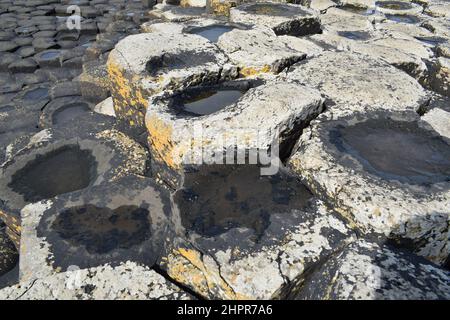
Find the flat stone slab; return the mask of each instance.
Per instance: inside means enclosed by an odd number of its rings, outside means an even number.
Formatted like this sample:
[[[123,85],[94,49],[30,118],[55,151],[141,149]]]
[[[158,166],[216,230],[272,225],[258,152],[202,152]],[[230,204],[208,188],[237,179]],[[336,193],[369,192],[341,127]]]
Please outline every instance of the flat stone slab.
[[[446,123],[442,129],[436,129],[440,122],[432,121],[434,127],[422,119],[414,112],[394,112],[378,111],[354,113],[344,111],[324,113],[311,123],[310,128],[300,137],[299,148],[289,162],[289,166],[303,178],[308,187],[320,195],[352,223],[367,233],[380,233],[420,255],[443,265],[449,254],[448,228],[449,182],[450,167],[449,156],[449,137],[440,135],[449,129]]]
[[[365,110],[381,108],[388,110],[417,110],[426,102],[427,94],[417,81],[408,75],[383,61],[371,58],[365,55],[347,52],[325,52],[319,56],[301,62],[291,67],[286,79],[296,80],[306,85],[317,89],[339,107],[353,108],[360,110]]]
[[[262,2],[256,3],[249,3],[243,4],[235,8],[230,8],[230,21],[237,23],[267,27],[271,28],[277,35],[283,35],[302,36],[310,34],[322,33],[320,21],[317,12],[302,6],[298,5],[284,3]]]
[[[320,16],[322,26],[325,31],[369,31],[373,30],[372,19],[374,19],[369,16],[358,14],[333,7],[328,9],[326,13]]]
[[[380,1],[376,1],[375,4],[377,10],[385,14],[400,15],[416,15],[422,13],[423,7],[419,4],[413,2],[400,0],[401,1],[391,0],[382,0]]]
[[[450,272],[439,268],[425,260],[413,255],[400,251],[388,246],[382,246],[362,240],[351,244],[338,254],[333,256],[316,270],[312,274],[295,298],[297,299],[332,300],[433,300],[439,299],[448,300],[450,296]]]
[[[202,166],[186,174],[183,187],[174,196],[174,237],[169,237],[159,264],[171,277],[208,299],[262,299],[283,298],[288,292],[302,283],[308,271],[314,264],[337,251],[354,239],[354,233],[332,212],[327,210],[321,202],[316,200],[300,182],[288,172],[281,170],[276,175],[260,176],[260,167],[250,165]]]
[[[252,88],[253,84],[245,81],[236,81],[210,87],[199,87],[183,91],[171,97],[155,97],[150,100],[146,118],[149,144],[153,157],[155,173],[162,179],[175,187],[178,183],[180,174],[186,166],[204,161],[224,161],[226,152],[234,154],[235,150],[240,153],[255,152],[261,156],[269,157],[269,150],[276,147],[274,142],[279,145],[279,157],[284,158],[289,155],[295,137],[309,121],[321,112],[323,100],[318,92],[293,82],[272,82]],[[205,100],[207,104],[203,114],[194,114],[195,110],[182,109],[190,106],[189,101],[199,99],[203,95],[210,96],[218,93],[224,96],[214,101]],[[222,108],[216,109],[215,105],[226,99],[226,93],[237,96],[226,103],[222,103]],[[264,165],[269,165],[271,160],[277,162],[278,154],[273,154],[270,159],[266,159]]]
[[[0,291],[0,299],[7,300],[115,300],[190,300],[194,298],[169,282],[160,275],[147,267],[141,266],[132,262],[127,262],[116,266],[106,265],[85,269],[74,269],[69,271],[60,273],[43,278],[30,281],[24,281],[17,285],[5,288]]]
[[[241,30],[235,29],[222,35],[219,39],[217,45],[229,58],[231,62],[238,66],[240,74],[245,77],[259,77],[270,76],[278,73],[284,69],[306,57],[306,53],[295,48],[295,41],[291,47],[290,40],[278,37],[269,29],[258,28],[250,30]]]
[[[228,59],[218,48],[203,37],[196,35],[172,33],[158,33],[154,32],[129,36],[119,42],[109,56],[108,63],[108,71],[111,82],[111,87],[116,115],[118,119],[124,121],[132,128],[143,129],[145,113],[148,105],[147,100],[151,95],[156,94],[164,90],[172,90],[203,83],[215,83],[222,79],[236,77],[236,68],[228,63]]]

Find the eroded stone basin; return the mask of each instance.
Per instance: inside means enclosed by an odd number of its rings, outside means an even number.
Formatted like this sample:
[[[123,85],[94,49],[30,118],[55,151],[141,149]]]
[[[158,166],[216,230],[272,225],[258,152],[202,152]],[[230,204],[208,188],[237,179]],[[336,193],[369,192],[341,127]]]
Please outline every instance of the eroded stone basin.
[[[90,110],[89,106],[85,103],[75,103],[63,107],[58,109],[54,112],[52,116],[52,120],[53,124],[60,124],[67,123],[71,121],[76,118],[86,115]]]
[[[91,254],[104,254],[119,248],[126,249],[143,242],[150,237],[150,223],[148,218],[149,210],[135,206],[122,206],[113,210],[109,208],[88,204],[83,206],[78,206],[69,208],[61,212],[54,221],[51,227],[60,237],[74,246],[83,246]]]
[[[51,151],[44,155],[39,155],[14,174],[11,181],[8,185],[12,190],[22,195],[26,202],[34,202],[53,197],[58,195],[85,188],[96,178],[97,165],[94,157],[89,150],[81,150],[78,146],[70,145]]]
[[[420,20],[418,17],[411,15],[397,15],[387,14],[385,15],[388,20],[394,21],[400,23],[415,24],[420,22]]]
[[[428,184],[446,181],[450,181],[450,145],[440,137],[436,137],[424,129],[419,128],[416,123],[402,122],[391,120],[366,120],[368,121],[345,127],[341,126],[331,131],[330,138],[340,151],[349,154],[358,160],[366,170],[385,179],[399,181],[412,184]]]
[[[377,7],[383,8],[391,10],[407,10],[413,8],[413,7],[410,3],[403,1],[378,1],[375,3]]]
[[[205,38],[214,43],[218,41],[218,39],[221,35],[234,29],[234,27],[233,26],[225,25],[214,25],[210,26],[195,28],[188,33],[199,35]]]
[[[206,237],[215,237],[233,228],[248,228],[254,230],[255,237],[260,238],[270,223],[270,215],[276,213],[284,213],[296,209],[303,209],[307,207],[312,195],[301,182],[286,173],[281,171],[275,175],[269,176],[261,176],[260,167],[256,165],[213,165],[209,166],[202,166],[196,170],[186,174],[183,188],[176,192],[174,199],[179,208],[183,226],[188,230]]]

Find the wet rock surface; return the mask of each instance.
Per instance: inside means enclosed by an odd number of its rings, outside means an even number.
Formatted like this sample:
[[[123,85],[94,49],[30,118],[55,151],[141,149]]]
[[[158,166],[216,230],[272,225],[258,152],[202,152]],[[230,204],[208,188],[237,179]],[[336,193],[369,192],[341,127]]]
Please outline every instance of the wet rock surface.
[[[0,0],[0,289],[0,299],[195,299],[429,299],[449,299],[450,116],[449,93],[449,7],[446,1],[311,0],[294,3],[202,0],[160,3],[138,0],[90,1],[44,0],[40,1]],[[66,10],[71,3],[81,7],[80,29],[74,28],[77,18]]]

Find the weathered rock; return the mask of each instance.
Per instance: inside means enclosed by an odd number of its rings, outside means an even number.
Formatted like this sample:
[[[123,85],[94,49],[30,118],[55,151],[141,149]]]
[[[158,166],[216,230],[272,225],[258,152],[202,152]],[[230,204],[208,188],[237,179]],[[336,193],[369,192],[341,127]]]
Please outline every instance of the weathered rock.
[[[163,90],[173,90],[204,83],[215,83],[223,79],[233,78],[237,76],[236,68],[228,63],[227,57],[215,46],[206,39],[197,35],[170,33],[153,33],[147,34],[132,35],[120,41],[108,57],[108,71],[111,82],[111,91],[114,103],[115,112],[119,120],[128,124],[130,128],[140,132],[144,131],[144,119],[148,104],[147,100],[151,95],[159,93]]]
[[[230,20],[233,22],[251,25],[255,25],[272,28],[276,35],[281,35],[302,36],[312,34],[321,33],[322,31],[319,19],[316,12],[300,5],[265,2],[259,2],[257,3],[250,3],[244,4],[230,10]]]
[[[431,50],[415,39],[406,39],[389,37],[372,40],[364,43],[353,43],[349,44],[349,50],[370,56],[374,58],[380,59],[385,61],[399,69],[404,71],[413,77],[419,80],[427,76],[427,67],[424,61],[426,59],[430,59],[433,54]]]
[[[62,65],[62,52],[58,50],[47,50],[39,53],[34,57],[37,62],[41,68],[48,67],[61,67]]]
[[[430,76],[428,82],[429,86],[436,92],[446,96],[450,96],[450,58],[439,57],[433,64],[431,68]]]
[[[107,263],[114,265],[131,261],[152,267],[159,255],[166,236],[167,224],[171,215],[169,193],[148,178],[133,176],[115,180],[114,184],[106,183],[91,187],[85,190],[61,196],[53,200],[44,201],[28,205],[21,211],[22,224],[21,245],[21,260],[20,269],[21,281],[27,281],[38,278],[43,278],[56,273],[68,271],[72,265],[82,269],[103,265]]]
[[[302,278],[308,270],[320,260],[339,250],[354,238],[353,234],[335,214],[327,210],[320,201],[315,200],[306,188],[284,169],[272,176],[260,176],[260,167],[253,165],[237,165],[205,166],[185,174],[183,187],[174,196],[174,215],[179,214],[175,221],[177,230],[174,237],[167,242],[166,249],[160,261],[161,268],[167,271],[169,276],[206,298],[215,299],[267,299],[283,297],[293,280]]]
[[[389,110],[418,110],[426,101],[427,94],[417,81],[405,73],[380,60],[376,60],[364,55],[346,52],[324,52],[323,54],[295,65],[287,75],[288,79],[296,80],[306,85],[316,88],[334,103],[336,108],[345,107],[361,110],[381,108]]]
[[[450,5],[448,2],[442,1],[441,2],[433,3],[430,4],[426,7],[425,12],[430,15],[436,17],[444,17],[449,18],[450,16]]]
[[[422,13],[423,7],[419,4],[413,2],[400,0],[401,1],[386,0],[388,1],[383,0],[377,1],[375,3],[377,10],[385,14],[398,15],[414,15]]]
[[[107,98],[110,94],[111,89],[111,85],[106,66],[106,61],[98,60],[93,60],[83,64],[83,72],[77,79],[80,85],[81,92],[84,98],[93,103],[97,103]]]
[[[348,246],[341,252],[333,256],[310,275],[307,281],[295,298],[297,299],[342,300],[354,299],[359,300],[432,300],[441,299],[448,300],[450,296],[450,272],[441,269],[425,260],[385,245],[383,246],[361,240]]]
[[[227,152],[234,156],[235,150],[245,158],[246,153],[258,152],[259,156],[269,158],[264,165],[277,165],[278,156],[283,159],[289,155],[295,140],[309,121],[322,111],[322,98],[318,92],[294,83],[274,82],[251,89],[252,83],[238,81],[210,87],[199,87],[185,90],[170,97],[151,97],[146,116],[149,144],[152,153],[153,171],[158,177],[175,187],[180,183],[180,176],[186,166],[215,160],[222,164]],[[279,153],[269,151],[278,146]],[[255,162],[258,155],[253,154]],[[269,166],[268,171],[274,168]]]
[[[154,6],[152,11],[149,13],[151,16],[173,22],[181,22],[196,18],[197,18],[205,13],[205,8],[199,7],[183,7],[160,3]]]
[[[20,219],[19,212],[26,204],[81,189],[107,181],[113,181],[131,173],[142,174],[146,171],[147,152],[138,144],[122,133],[114,129],[111,118],[94,114],[78,119],[73,119],[70,126],[63,126],[52,129],[43,130],[24,143],[8,161],[3,164],[0,182],[2,204],[0,208],[0,217],[16,234],[20,234]]]
[[[9,65],[8,68],[11,73],[32,73],[36,70],[38,66],[33,58],[24,58],[26,59],[19,60]]]
[[[343,10],[339,8],[329,8],[326,13],[320,16],[322,27],[325,31],[335,31],[333,32],[342,31],[369,31],[373,30],[373,25],[372,25],[370,17],[358,14]]]
[[[269,29],[259,29],[245,30],[235,29],[222,35],[219,39],[217,44],[220,49],[227,54],[231,62],[238,66],[240,74],[245,77],[258,77],[271,76],[279,72],[306,57],[306,53],[292,48],[289,44],[289,40],[285,38],[279,38]]]
[[[97,267],[79,270],[75,269],[54,275],[45,278],[21,283],[17,285],[0,290],[0,298],[7,300],[19,299],[26,300],[49,300],[47,299],[68,300],[92,299],[99,300],[124,299],[129,300],[145,300],[154,299],[163,300],[167,299],[172,300],[189,300],[194,298],[163,278],[163,277],[147,267],[131,262],[127,262],[117,266],[105,265]]]
[[[332,112],[322,114],[300,138],[298,150],[290,160],[289,164],[304,180],[308,187],[321,196],[341,214],[364,232],[374,232],[383,234],[396,242],[437,263],[443,264],[449,254],[449,219],[448,221],[450,158],[449,137],[440,135],[448,130],[448,124],[444,124],[444,129],[435,129],[414,112],[388,112],[384,110],[357,113],[334,109]],[[433,122],[434,127],[438,126],[439,122]]]
[[[98,113],[114,117],[116,117],[114,107],[113,101],[112,97],[109,97],[98,104],[94,107],[93,111]]]

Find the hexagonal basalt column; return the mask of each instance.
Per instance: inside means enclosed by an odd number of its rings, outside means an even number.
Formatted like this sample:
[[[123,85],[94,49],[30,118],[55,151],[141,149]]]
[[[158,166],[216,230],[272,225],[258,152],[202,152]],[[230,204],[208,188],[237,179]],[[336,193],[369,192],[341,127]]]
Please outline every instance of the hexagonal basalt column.
[[[46,277],[55,273],[68,271],[75,266],[81,269],[98,266],[108,263],[115,265],[128,261],[132,261],[151,267],[157,259],[162,247],[171,211],[169,193],[148,178],[128,176],[118,180],[113,184],[106,183],[91,187],[85,190],[61,196],[53,200],[49,200],[27,205],[21,212],[22,220],[21,258],[20,271],[22,281]]]
[[[91,120],[87,117],[77,120],[73,120],[72,126],[43,130],[29,139],[14,147],[16,149],[4,164],[2,169],[0,183],[1,197],[0,217],[15,235],[14,240],[17,246],[21,230],[20,223],[20,210],[28,203],[50,198],[98,184],[104,181],[113,181],[130,173],[144,174],[146,167],[146,163],[148,155],[144,148],[124,134],[114,129],[111,118],[93,114]]]
[[[420,84],[412,77],[381,60],[373,59],[368,56],[349,52],[325,52],[319,56],[294,65],[286,78],[296,80],[310,87],[317,88],[335,104],[332,108],[344,108],[358,110],[367,110],[381,108],[388,110],[418,110],[426,103],[428,98],[427,94]]]
[[[322,99],[318,92],[292,82],[275,82],[250,89],[254,82],[236,81],[213,86],[191,88],[169,97],[155,97],[150,100],[146,118],[146,124],[149,134],[149,145],[151,149],[154,173],[172,186],[178,186],[181,173],[186,166],[212,162],[222,163],[229,156],[232,162],[236,151],[239,160],[245,162],[249,152],[256,157],[267,157],[270,152],[272,161],[288,156],[293,144],[305,125],[322,111]],[[275,154],[275,149],[271,149],[279,146],[279,154]]]
[[[449,255],[450,158],[450,137],[441,135],[446,131],[435,128],[442,126],[450,127],[448,123],[421,119],[415,112],[388,112],[381,110],[364,113],[336,112],[322,115],[312,122],[309,130],[300,137],[299,148],[289,162],[289,166],[299,174],[310,188],[320,195],[345,217],[364,232],[382,234],[397,243],[439,264],[444,264]]]
[[[0,290],[0,299],[11,300],[103,300],[147,300],[151,299],[166,300],[189,300],[194,298],[169,282],[160,275],[147,267],[131,262],[127,262],[116,266],[108,264],[81,270],[75,269],[65,272],[55,274],[44,278],[25,281],[17,285]]]
[[[389,0],[385,1],[384,0],[380,1],[376,1],[375,4],[377,10],[385,14],[396,15],[414,15],[422,13],[423,7],[419,4],[408,1],[395,1]]]
[[[300,286],[304,279],[305,272],[319,261],[339,250],[354,239],[354,233],[332,212],[328,211],[322,203],[316,200],[300,181],[287,171],[281,170],[271,176],[261,176],[260,167],[256,165],[205,165],[185,173],[183,187],[174,194],[174,218],[175,232],[166,245],[166,249],[159,263],[169,276],[206,298],[215,299],[259,299],[282,298],[295,287]]]
[[[222,79],[236,77],[235,67],[227,63],[228,59],[219,49],[204,38],[196,35],[173,33],[152,33],[146,34],[132,35],[119,42],[109,56],[108,63],[108,70],[111,81],[115,112],[118,119],[126,122],[132,128],[136,128],[137,131],[142,131],[144,127],[144,119],[148,104],[147,99],[152,95],[159,93],[164,89],[171,90],[178,89],[202,83],[215,83]]]
[[[238,66],[240,75],[244,77],[270,77],[306,57],[308,48],[303,46],[300,42],[300,47],[296,46],[296,38],[290,37],[277,37],[270,28],[258,28],[250,30],[243,30],[235,29],[222,35],[217,42],[218,47],[226,53],[231,61]]]
[[[315,11],[299,5],[281,3],[265,2],[258,2],[244,4],[230,10],[230,21],[237,23],[241,23],[251,25],[257,25],[272,28],[277,35],[303,36],[322,32],[320,22],[318,15]]]
[[[414,300],[435,300],[439,299],[448,300],[450,296],[450,272],[439,268],[422,258],[400,251],[388,246],[381,246],[364,240],[360,240],[345,248],[342,252],[327,261],[309,276],[308,281],[296,295],[289,297],[299,299],[330,300],[399,300],[403,299]]]

